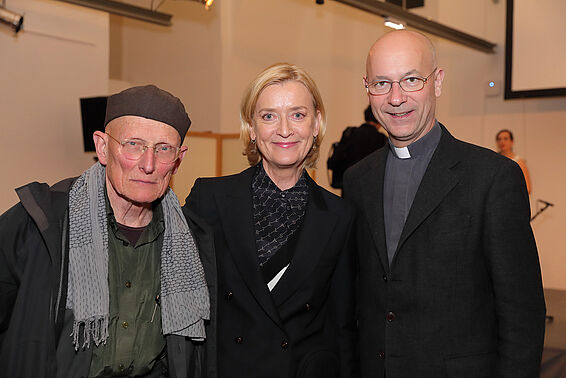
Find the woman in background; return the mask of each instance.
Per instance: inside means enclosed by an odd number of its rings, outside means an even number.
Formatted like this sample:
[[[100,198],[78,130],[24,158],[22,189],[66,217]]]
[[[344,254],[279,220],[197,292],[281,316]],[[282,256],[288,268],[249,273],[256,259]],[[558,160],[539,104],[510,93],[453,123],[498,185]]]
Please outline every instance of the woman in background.
[[[317,185],[309,176],[305,168],[315,167],[326,125],[325,111],[320,94],[314,82],[304,70],[293,65],[280,63],[267,68],[254,79],[245,93],[241,105],[241,131],[246,155],[251,167],[238,174],[226,177],[197,179],[186,201],[186,206],[199,215],[213,228],[218,271],[217,347],[218,377],[276,378],[356,377],[356,333],[354,293],[354,263],[349,241],[354,216],[351,209],[344,201]]]
[[[513,136],[512,131],[505,129],[499,131],[496,135],[496,140],[498,149],[498,153],[511,159],[515,161],[519,165],[523,172],[524,177],[526,182],[527,189],[529,194],[531,193],[531,186],[529,172],[525,161],[520,157],[513,152],[513,146],[514,140]]]

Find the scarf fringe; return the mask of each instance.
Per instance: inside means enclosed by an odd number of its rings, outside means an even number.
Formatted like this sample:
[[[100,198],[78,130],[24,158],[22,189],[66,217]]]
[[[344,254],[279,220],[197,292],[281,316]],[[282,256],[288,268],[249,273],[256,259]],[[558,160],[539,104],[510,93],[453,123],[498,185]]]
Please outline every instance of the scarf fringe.
[[[83,329],[83,341],[81,347],[83,349],[89,348],[91,339],[97,347],[102,343],[105,344],[108,337],[108,317],[104,316],[98,316],[100,317],[91,318],[84,321],[74,322],[73,326],[73,330],[71,335],[73,339],[73,343],[76,351],[78,351],[80,343],[79,337],[81,326]]]

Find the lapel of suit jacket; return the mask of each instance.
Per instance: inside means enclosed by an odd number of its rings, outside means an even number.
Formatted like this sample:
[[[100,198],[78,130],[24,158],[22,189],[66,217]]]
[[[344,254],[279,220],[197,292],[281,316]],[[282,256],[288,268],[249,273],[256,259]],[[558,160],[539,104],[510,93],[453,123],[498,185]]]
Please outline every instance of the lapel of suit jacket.
[[[302,226],[299,231],[298,239],[296,243],[296,248],[288,268],[277,284],[273,289],[271,293],[276,306],[280,305],[295,292],[312,273],[325,249],[335,226],[338,220],[337,215],[329,210],[325,201],[322,195],[321,190],[311,178],[307,177],[309,189],[309,199]]]
[[[384,220],[383,201],[383,188],[386,162],[388,157],[389,147],[385,146],[374,153],[373,161],[368,171],[362,177],[361,182],[364,211],[376,248],[382,266],[385,271],[389,271],[389,266],[387,254]]]
[[[283,329],[283,325],[266,284],[261,273],[258,261],[255,240],[251,183],[256,167],[251,167],[236,177],[236,182],[229,187],[229,191],[217,196],[216,199],[222,224],[228,247],[237,268],[251,293],[269,317]]]
[[[442,131],[441,138],[422,179],[414,199],[401,234],[397,249],[391,264],[392,266],[395,262],[397,255],[404,243],[416,229],[441,202],[448,193],[456,186],[458,179],[451,169],[461,160],[457,151],[455,138],[448,132],[444,126],[440,124]]]

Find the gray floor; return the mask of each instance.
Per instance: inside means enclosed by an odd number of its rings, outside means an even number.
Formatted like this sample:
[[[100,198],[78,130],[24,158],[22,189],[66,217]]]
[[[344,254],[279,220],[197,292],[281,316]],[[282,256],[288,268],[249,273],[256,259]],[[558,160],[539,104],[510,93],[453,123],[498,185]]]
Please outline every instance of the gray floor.
[[[545,343],[542,361],[541,373],[541,377],[548,378],[559,378],[566,377],[566,290],[545,289],[545,295],[547,311],[547,315],[553,319],[547,319],[545,338]]]

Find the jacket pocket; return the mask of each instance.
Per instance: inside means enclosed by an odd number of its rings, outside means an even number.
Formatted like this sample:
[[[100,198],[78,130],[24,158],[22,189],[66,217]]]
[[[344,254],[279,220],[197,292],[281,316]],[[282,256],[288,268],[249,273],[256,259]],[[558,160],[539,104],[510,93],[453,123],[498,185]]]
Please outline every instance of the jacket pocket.
[[[496,352],[487,352],[483,353],[446,357],[445,360],[445,364],[448,377],[463,378],[486,378],[495,377],[496,356],[497,358]]]

